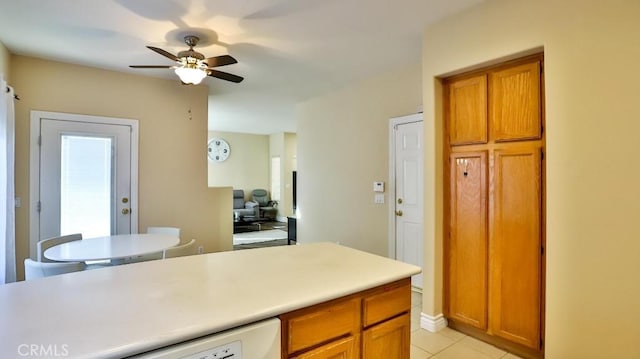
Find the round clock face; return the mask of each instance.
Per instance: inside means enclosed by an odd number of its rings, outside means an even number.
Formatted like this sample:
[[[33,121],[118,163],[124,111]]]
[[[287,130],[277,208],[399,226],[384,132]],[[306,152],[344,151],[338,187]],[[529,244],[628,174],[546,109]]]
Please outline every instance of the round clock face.
[[[212,138],[208,143],[208,157],[213,161],[220,162],[224,161],[229,157],[230,153],[230,147],[228,143],[224,139],[218,138]]]

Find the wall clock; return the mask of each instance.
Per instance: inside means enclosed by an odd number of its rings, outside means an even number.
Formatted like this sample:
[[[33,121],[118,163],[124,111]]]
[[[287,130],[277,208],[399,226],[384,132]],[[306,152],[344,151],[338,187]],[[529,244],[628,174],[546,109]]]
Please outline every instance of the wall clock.
[[[220,138],[212,138],[208,143],[208,156],[210,160],[218,162],[223,162],[229,157],[230,153],[230,147],[228,143],[224,139]]]

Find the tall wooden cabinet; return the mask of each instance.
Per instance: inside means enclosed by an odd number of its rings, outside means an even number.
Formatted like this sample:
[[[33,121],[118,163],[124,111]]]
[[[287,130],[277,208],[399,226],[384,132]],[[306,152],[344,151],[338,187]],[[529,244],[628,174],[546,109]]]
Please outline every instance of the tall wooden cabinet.
[[[446,209],[445,264],[445,313],[452,326],[500,346],[518,350],[523,356],[542,357],[543,330],[544,246],[544,137],[542,56],[540,55],[445,80],[445,112],[446,154],[449,164],[445,172]]]

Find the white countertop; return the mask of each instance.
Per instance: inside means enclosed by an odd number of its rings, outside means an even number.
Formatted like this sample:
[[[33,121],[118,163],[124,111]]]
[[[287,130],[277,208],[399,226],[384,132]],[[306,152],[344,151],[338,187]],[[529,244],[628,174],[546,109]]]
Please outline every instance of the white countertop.
[[[18,357],[18,347],[27,344],[57,346],[59,352],[65,350],[71,358],[110,358],[127,356],[272,317],[290,311],[381,285],[419,273],[418,267],[330,243],[317,243],[216,253],[145,262],[73,273],[0,286],[0,358]]]

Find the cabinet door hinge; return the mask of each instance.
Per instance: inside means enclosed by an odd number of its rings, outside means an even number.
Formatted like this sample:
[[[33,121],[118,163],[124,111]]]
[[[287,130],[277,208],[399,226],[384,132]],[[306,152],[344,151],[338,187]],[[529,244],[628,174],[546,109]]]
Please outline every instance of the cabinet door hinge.
[[[544,339],[542,338],[540,338],[540,347],[539,347],[540,349],[544,348]]]
[[[38,146],[41,146],[42,140],[42,136],[40,135],[38,136],[38,140],[37,142]]]
[[[36,208],[37,212],[41,212],[41,201],[38,201],[36,205]]]
[[[544,255],[545,251],[544,247],[545,246],[541,245],[541,255]]]
[[[541,160],[544,160],[544,151],[541,151]]]

